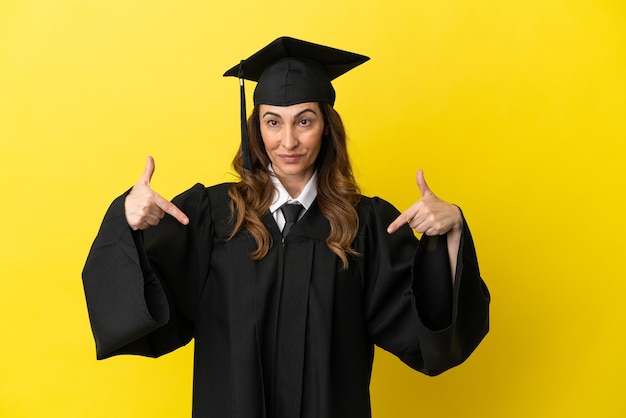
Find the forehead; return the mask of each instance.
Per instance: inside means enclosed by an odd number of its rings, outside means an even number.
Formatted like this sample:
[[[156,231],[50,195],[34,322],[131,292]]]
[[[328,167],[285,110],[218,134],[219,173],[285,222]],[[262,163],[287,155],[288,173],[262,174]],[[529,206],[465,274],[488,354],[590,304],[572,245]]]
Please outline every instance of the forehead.
[[[279,106],[263,104],[259,105],[259,112],[261,117],[263,117],[267,114],[278,115],[284,117],[295,116],[304,112],[309,111],[320,114],[321,110],[319,104],[316,102],[306,102],[287,106]]]

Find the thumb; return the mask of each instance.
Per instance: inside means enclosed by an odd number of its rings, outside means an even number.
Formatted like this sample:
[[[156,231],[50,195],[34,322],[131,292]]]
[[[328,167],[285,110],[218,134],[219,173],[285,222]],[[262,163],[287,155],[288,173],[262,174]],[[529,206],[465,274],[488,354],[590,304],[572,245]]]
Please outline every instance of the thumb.
[[[155,163],[153,157],[149,156],[147,158],[146,166],[139,180],[139,183],[141,183],[147,186],[150,186],[150,182],[153,174],[155,170]]]
[[[416,178],[416,182],[422,196],[423,197],[428,194],[433,194],[433,193],[427,184],[425,180],[424,174],[422,169],[419,169],[417,173]]]

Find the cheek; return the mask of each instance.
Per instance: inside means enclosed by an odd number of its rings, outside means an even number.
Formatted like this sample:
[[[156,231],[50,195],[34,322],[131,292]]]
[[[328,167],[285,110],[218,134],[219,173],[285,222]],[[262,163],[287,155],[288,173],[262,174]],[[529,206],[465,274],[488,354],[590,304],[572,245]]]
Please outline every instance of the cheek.
[[[318,150],[321,148],[322,144],[323,140],[324,142],[325,131],[324,129],[320,129],[315,136],[314,141],[315,146]]]
[[[261,137],[263,146],[265,147],[266,151],[268,151],[274,148],[272,144],[273,144],[272,137],[269,132],[265,129],[261,128],[260,133],[261,131]]]
[[[308,147],[316,159],[321,149],[323,139],[322,134],[320,131],[319,135],[315,135],[310,138],[309,137]]]

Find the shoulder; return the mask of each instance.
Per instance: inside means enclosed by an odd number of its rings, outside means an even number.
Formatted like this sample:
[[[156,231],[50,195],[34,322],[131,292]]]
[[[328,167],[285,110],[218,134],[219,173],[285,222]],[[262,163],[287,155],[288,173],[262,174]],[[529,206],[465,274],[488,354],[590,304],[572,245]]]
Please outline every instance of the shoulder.
[[[196,183],[195,185],[176,196],[172,201],[175,205],[189,216],[194,216],[204,218],[208,217],[215,219],[227,218],[229,214],[229,201],[228,190],[236,183],[223,183],[207,187],[200,183]]]
[[[384,199],[379,197],[369,197],[363,196],[356,209],[359,215],[359,232],[355,244],[355,248],[362,254],[369,254],[378,253],[381,251],[395,251],[399,254],[412,254],[417,241],[412,229],[407,225],[403,225],[399,230],[392,234],[387,233],[388,226],[401,214],[391,203]],[[408,253],[404,251],[408,249]]]
[[[377,196],[372,197],[366,196],[362,196],[356,208],[361,221],[370,219],[377,220],[394,220],[400,213],[391,203]]]
[[[207,199],[211,201],[219,201],[228,199],[228,190],[236,183],[223,183],[207,187],[200,183],[196,183],[196,184],[178,195],[172,200],[176,202],[183,202],[187,203],[192,202],[198,202]]]
[[[190,212],[194,212],[199,226],[210,226],[216,237],[228,237],[233,229],[230,205],[230,198],[228,192],[236,183],[223,183],[207,187],[200,183],[198,183],[178,196],[184,201],[191,202]],[[185,208],[181,207],[184,212]]]

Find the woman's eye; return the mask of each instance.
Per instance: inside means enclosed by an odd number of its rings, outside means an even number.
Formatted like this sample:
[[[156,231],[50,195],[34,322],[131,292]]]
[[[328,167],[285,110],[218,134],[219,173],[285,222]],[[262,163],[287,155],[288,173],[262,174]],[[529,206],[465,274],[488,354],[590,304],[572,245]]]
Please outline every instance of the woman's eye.
[[[308,119],[304,119],[300,121],[300,124],[303,126],[307,126],[311,123],[310,122]]]
[[[268,120],[267,123],[268,125],[273,127],[278,125],[278,122],[275,120]]]

